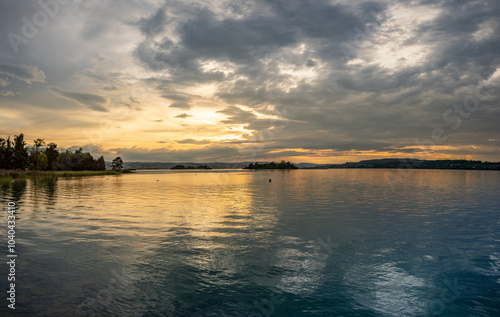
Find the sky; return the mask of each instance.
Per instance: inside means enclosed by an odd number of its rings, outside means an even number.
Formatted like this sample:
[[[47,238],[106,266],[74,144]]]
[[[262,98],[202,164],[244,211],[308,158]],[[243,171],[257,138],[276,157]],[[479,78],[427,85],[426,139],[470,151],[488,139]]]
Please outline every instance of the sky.
[[[500,155],[500,1],[463,0],[423,1],[222,0],[218,1],[104,0],[0,0],[0,138],[24,133],[28,141],[40,138],[57,143],[61,149],[82,147],[96,156],[104,155],[107,161],[119,155],[126,161],[173,162],[232,162],[289,160],[293,162],[338,163],[368,159],[399,157],[426,159],[470,159],[499,162]]]

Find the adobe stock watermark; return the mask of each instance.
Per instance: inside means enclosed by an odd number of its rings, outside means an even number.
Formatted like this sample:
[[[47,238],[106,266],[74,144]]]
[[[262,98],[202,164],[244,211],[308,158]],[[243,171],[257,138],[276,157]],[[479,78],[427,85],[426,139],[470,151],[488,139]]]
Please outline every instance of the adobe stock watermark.
[[[259,317],[282,316],[280,315],[289,316],[293,316],[293,312],[289,311],[286,304],[286,295],[283,291],[276,290],[266,297],[253,301],[253,310],[247,315],[250,317]],[[307,268],[314,270],[320,270],[324,268],[324,261],[325,261],[341,249],[345,251],[351,247],[344,244],[333,242],[330,234],[324,239],[318,236],[314,244],[318,243],[320,247],[315,250],[310,257],[318,261],[313,261]],[[346,261],[352,260],[350,257]]]
[[[316,241],[319,245],[323,251],[323,252],[319,258],[324,261],[328,259],[333,259],[338,262],[346,265],[350,265],[351,263],[355,263],[355,258],[356,254],[359,250],[356,241],[345,241],[341,243],[333,241],[331,235],[327,235],[325,240],[319,236],[317,237]],[[362,230],[355,230],[356,234],[360,235],[364,233]],[[342,256],[334,256],[340,254]]]
[[[9,252],[7,255],[7,264],[9,269],[7,279],[9,283],[7,294],[8,308],[15,310],[16,300],[16,260],[17,256],[16,249],[16,237],[15,239],[16,231],[16,202],[8,202],[7,215],[7,233],[8,243],[7,248]]]
[[[9,32],[7,36],[13,49],[16,54],[19,52],[19,46],[22,44],[26,44],[38,34],[39,30],[47,26],[51,19],[53,19],[60,11],[60,6],[69,4],[72,0],[40,0],[38,4],[40,8],[30,19],[25,16],[21,17],[22,25],[18,32]]]
[[[465,286],[459,284],[459,280],[456,277],[451,281],[447,279],[441,280],[441,283],[435,285],[428,291],[434,295],[428,302],[424,303],[423,308],[425,312],[425,316],[437,316],[443,314],[448,306],[457,301],[461,296]],[[324,239],[319,236],[316,240],[321,247],[321,249],[327,253],[323,258],[325,260],[337,254],[342,255],[336,258],[344,263],[347,267],[358,262],[356,258],[356,253],[360,250],[354,245],[343,243],[338,243],[333,241],[331,236],[329,235]],[[412,281],[412,279],[403,277],[402,279],[395,280],[395,282],[402,285],[407,284]]]
[[[432,150],[433,146],[444,144],[448,140],[449,133],[458,130],[462,125],[464,120],[470,119],[473,113],[477,111],[481,106],[480,101],[486,101],[497,90],[493,89],[500,86],[500,81],[496,80],[486,84],[487,80],[479,76],[480,84],[475,88],[474,95],[467,95],[461,103],[456,103],[442,114],[443,121],[447,124],[451,124],[450,131],[438,127],[434,128],[430,134],[430,138],[423,140],[415,140],[415,145],[423,150],[428,147]],[[399,183],[403,183],[407,177],[409,177],[415,172],[414,168],[420,165],[423,161],[413,161],[409,160],[401,163],[397,172],[390,171],[385,174],[386,181],[393,193],[395,190],[395,185]],[[421,156],[417,155],[410,157],[410,159],[424,159],[425,153]]]
[[[268,299],[255,300],[253,303],[255,305],[256,309],[249,314],[248,317],[269,317],[273,315],[277,307],[285,302],[284,294],[278,291],[273,293],[272,293]]]
[[[439,296],[435,296],[435,299],[429,302],[427,306],[427,312],[435,316],[442,314],[445,310],[447,305],[451,304],[457,300],[461,294],[460,289],[464,288],[458,284],[458,279],[454,277],[453,283],[445,279],[442,286],[437,286],[435,290],[439,291]]]

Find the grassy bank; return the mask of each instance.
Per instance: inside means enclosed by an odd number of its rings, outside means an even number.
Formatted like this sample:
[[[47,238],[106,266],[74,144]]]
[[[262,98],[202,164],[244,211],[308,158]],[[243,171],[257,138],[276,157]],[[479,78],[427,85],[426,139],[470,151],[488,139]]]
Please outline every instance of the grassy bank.
[[[132,173],[132,170],[115,171],[111,170],[101,171],[34,171],[30,170],[26,171],[16,170],[0,170],[0,179],[15,179],[38,178],[46,178],[69,177],[97,176],[102,175],[118,175],[126,173]]]

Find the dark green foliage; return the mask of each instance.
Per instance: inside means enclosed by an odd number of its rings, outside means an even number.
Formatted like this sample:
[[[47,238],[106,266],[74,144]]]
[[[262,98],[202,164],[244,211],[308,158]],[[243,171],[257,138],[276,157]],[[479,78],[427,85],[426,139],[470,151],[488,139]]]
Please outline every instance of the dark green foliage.
[[[59,154],[57,159],[57,163],[55,164],[56,170],[69,171],[82,171],[86,170],[88,171],[105,170],[105,163],[103,168],[104,157],[94,160],[91,154],[87,152],[85,153],[81,147],[73,153],[69,149],[65,152]]]
[[[94,170],[98,171],[102,171],[106,170],[106,166],[105,161],[103,156],[100,157],[100,158],[95,161],[95,163]]]
[[[25,169],[28,163],[28,154],[26,146],[26,142],[24,140],[24,136],[22,133],[17,136],[14,137],[14,145],[13,154],[12,169]]]
[[[52,170],[56,169],[54,167],[56,162],[59,155],[59,153],[57,149],[57,144],[56,144],[52,142],[47,144],[47,149],[46,147],[45,153],[47,157],[47,160],[48,170]]]
[[[246,169],[298,169],[298,167],[288,161],[289,162],[285,162],[284,160],[279,163],[272,162],[270,163],[260,163],[260,165],[257,161],[255,164],[251,163],[246,167],[243,168]]]
[[[37,138],[39,139],[34,140],[34,150],[32,147],[31,152],[29,158],[29,169],[36,170],[45,170],[47,167],[47,160],[46,156],[42,156],[42,153],[37,152],[41,146],[45,145],[45,143],[44,139]]]
[[[47,170],[78,171],[102,171],[106,170],[105,162],[102,156],[99,159],[95,160],[90,153],[84,153],[82,147],[74,152],[68,150],[60,154],[56,144],[52,142],[47,144],[45,149],[41,148],[45,143],[44,139],[38,139],[34,140],[34,147],[28,148],[24,140],[24,136],[22,133],[14,137],[14,142],[11,141],[9,136],[8,139],[0,138],[0,169],[13,170],[36,170],[43,171]]]
[[[13,169],[13,154],[14,150],[9,136],[7,139],[0,138],[0,169]]]

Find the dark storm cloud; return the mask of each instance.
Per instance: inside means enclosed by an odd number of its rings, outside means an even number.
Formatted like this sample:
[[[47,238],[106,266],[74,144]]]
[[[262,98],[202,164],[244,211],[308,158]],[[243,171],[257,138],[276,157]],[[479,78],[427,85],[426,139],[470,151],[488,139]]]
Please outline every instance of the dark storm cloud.
[[[333,6],[323,2],[305,3],[297,1],[289,4],[277,1],[267,1],[258,4],[261,8],[258,14],[237,20],[229,18],[224,19],[205,9],[196,9],[191,12],[191,19],[178,28],[181,43],[175,44],[166,38],[162,43],[143,42],[136,50],[136,56],[151,69],[165,69],[171,73],[173,82],[178,84],[196,82],[228,80],[242,76],[249,78],[232,83],[228,81],[223,83],[218,95],[230,102],[244,101],[246,105],[253,103],[273,102],[268,95],[277,95],[275,89],[266,89],[280,84],[286,76],[279,75],[278,63],[282,61],[286,63],[292,62],[313,67],[318,63],[310,58],[314,54],[307,52],[308,56],[301,59],[291,55],[286,49],[303,42],[307,43],[320,38],[319,51],[330,45],[333,40],[347,39],[353,32],[355,26],[363,27],[363,21],[368,19],[368,15],[362,19],[350,12],[349,7]],[[200,69],[200,60],[214,59],[221,62],[230,61],[237,67],[235,73],[226,75],[216,70],[205,72]],[[332,52],[340,57],[340,50],[336,47]],[[270,57],[270,62],[265,64],[261,61]]]
[[[261,17],[255,17],[242,21],[227,19],[220,21],[210,11],[201,11],[194,23],[187,23],[182,26],[180,33],[184,47],[188,51],[195,52],[199,56],[211,58],[226,58],[232,61],[245,61],[274,52],[278,48],[294,43],[296,40],[296,35],[293,29],[287,27],[284,20],[279,20]]]
[[[143,18],[136,22],[131,24],[138,26],[142,33],[149,36],[157,34],[163,31],[165,26],[167,22],[167,15],[166,8],[164,7],[159,9],[155,14],[147,18]]]
[[[262,60],[280,54],[286,59],[288,53],[283,50],[299,43],[320,40],[320,50],[333,47],[330,43],[346,39],[354,32],[354,28],[363,26],[369,15],[361,18],[346,6],[331,5],[323,1],[308,3],[301,1],[282,2],[278,1],[256,1],[257,12],[242,19],[218,16],[207,8],[192,7],[186,23],[179,23],[177,30],[181,42],[175,43],[167,37],[157,42],[147,39],[136,48],[135,55],[147,67],[154,70],[169,70],[172,81],[178,84],[193,82],[216,81],[231,79],[222,72],[214,71],[207,72],[200,69],[200,60],[211,59],[235,63],[238,67],[238,74],[247,75],[261,81],[261,77],[272,77],[274,66],[262,64]],[[143,21],[141,28],[155,27],[157,20],[156,16],[161,15],[164,9],[162,7],[154,16]],[[186,8],[178,9],[174,3],[170,9],[185,12]],[[340,59],[340,50],[336,47],[333,52]],[[310,58],[300,62],[311,65]]]

